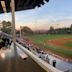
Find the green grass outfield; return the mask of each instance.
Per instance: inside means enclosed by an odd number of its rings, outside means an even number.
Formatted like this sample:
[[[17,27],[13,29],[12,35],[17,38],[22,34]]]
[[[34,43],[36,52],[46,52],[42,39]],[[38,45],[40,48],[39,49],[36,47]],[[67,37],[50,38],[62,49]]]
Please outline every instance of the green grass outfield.
[[[60,47],[51,46],[52,45],[44,44],[44,43],[46,40],[53,40],[58,38],[72,38],[72,35],[33,35],[33,36],[27,36],[27,38],[30,38],[33,42],[35,45],[38,45],[39,47],[41,47],[41,48],[48,48],[48,50],[49,50],[60,55],[67,57],[69,57],[72,58],[72,41],[67,42],[63,45],[67,47],[70,47],[70,49],[65,49],[65,48],[63,48],[62,46]],[[62,48],[61,47],[62,47]]]
[[[72,41],[69,41],[65,43],[64,46],[72,48]]]

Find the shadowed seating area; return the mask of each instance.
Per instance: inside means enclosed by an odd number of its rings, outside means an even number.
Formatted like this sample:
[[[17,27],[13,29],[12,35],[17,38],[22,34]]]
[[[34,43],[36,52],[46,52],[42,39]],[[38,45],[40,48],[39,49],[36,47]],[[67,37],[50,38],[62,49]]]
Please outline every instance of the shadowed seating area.
[[[0,72],[47,72],[45,71],[36,63],[29,57],[25,60],[21,59],[19,56],[15,57],[15,56],[10,57],[6,56],[5,59],[3,54],[1,55],[0,53]],[[1,58],[1,56],[2,56],[2,57]]]

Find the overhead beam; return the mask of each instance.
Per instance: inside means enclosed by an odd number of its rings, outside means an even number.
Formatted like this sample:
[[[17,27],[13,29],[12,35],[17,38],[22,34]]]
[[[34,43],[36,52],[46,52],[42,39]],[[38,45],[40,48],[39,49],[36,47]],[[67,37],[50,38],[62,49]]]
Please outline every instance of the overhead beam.
[[[6,8],[5,1],[1,1],[2,9],[3,7],[3,12],[6,13]]]

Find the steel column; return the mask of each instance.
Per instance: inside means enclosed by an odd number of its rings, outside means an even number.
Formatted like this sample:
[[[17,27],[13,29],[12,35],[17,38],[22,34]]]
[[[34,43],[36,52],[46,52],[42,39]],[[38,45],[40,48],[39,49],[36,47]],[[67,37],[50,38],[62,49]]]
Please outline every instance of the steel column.
[[[16,40],[16,36],[15,25],[15,7],[14,3],[15,5],[14,0],[11,0],[11,5],[12,17],[12,27],[13,39],[14,51],[15,55],[17,55],[16,45],[15,44]]]

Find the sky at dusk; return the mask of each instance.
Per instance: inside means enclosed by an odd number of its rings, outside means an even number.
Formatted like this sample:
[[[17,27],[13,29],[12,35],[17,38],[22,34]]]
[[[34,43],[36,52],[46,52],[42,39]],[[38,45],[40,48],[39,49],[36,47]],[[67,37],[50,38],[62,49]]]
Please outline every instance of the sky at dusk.
[[[66,27],[70,26],[71,23],[72,25],[72,0],[50,0],[49,3],[47,3],[41,7],[40,8],[36,8],[32,10],[29,10],[17,12],[15,14],[16,25],[16,29],[19,29],[20,26],[28,26],[33,29],[43,29],[43,28],[47,29],[48,28],[52,25],[55,27],[61,27],[68,26]],[[8,14],[6,13],[4,14],[0,14],[0,22],[4,21],[2,20],[11,21],[11,15],[9,12]]]

